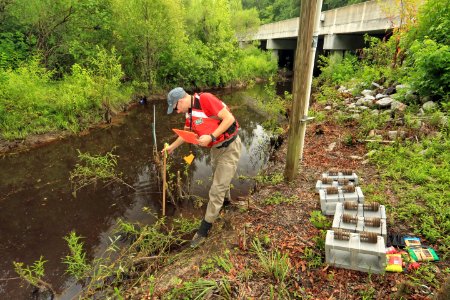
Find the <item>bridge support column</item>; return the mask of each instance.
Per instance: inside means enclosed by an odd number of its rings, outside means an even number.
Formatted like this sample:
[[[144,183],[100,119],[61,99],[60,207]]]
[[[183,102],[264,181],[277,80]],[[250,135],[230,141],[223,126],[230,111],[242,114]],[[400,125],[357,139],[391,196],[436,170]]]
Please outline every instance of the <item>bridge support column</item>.
[[[324,43],[323,50],[354,50],[363,48],[365,45],[364,40],[364,36],[355,34],[328,34],[324,36]]]

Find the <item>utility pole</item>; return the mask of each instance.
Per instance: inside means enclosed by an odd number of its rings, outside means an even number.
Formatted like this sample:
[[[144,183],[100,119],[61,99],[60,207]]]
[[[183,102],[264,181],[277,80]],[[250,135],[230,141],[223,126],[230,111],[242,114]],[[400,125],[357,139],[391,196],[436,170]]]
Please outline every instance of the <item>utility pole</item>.
[[[288,182],[294,179],[297,172],[300,158],[303,158],[304,139],[306,131],[306,123],[308,120],[308,113],[315,53],[317,45],[321,10],[322,4],[322,0],[301,0],[299,24],[299,31],[294,66],[293,101],[289,124],[287,158],[286,157],[285,178]]]

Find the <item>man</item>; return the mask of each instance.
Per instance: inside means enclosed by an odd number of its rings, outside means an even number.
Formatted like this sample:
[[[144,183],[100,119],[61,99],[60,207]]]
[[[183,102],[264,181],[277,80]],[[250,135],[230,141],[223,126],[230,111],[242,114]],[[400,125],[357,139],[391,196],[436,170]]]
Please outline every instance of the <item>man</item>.
[[[239,125],[235,118],[225,104],[211,93],[203,93],[191,95],[185,92],[183,88],[179,87],[172,89],[167,95],[168,107],[167,113],[170,114],[174,111],[186,114],[185,130],[191,130],[197,134],[199,146],[211,148],[211,159],[213,170],[213,181],[209,193],[209,201],[207,206],[205,215],[198,230],[191,241],[191,247],[196,247],[204,242],[212,225],[217,218],[222,207],[225,199],[230,199],[230,183],[236,171],[241,151],[241,143],[238,133]],[[165,149],[170,155],[177,147],[184,143],[183,138],[179,137]]]

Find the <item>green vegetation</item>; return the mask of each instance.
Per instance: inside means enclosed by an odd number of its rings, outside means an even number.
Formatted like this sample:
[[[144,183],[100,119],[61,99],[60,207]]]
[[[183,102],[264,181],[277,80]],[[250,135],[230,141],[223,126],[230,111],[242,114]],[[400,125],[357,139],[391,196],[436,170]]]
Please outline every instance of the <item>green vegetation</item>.
[[[9,140],[25,138],[30,135],[65,130],[76,133],[102,121],[108,122],[130,102],[133,95],[141,96],[145,94],[157,93],[175,85],[181,85],[187,88],[222,86],[236,82],[246,82],[258,77],[268,77],[276,71],[277,64],[270,54],[259,51],[255,45],[249,45],[243,49],[238,46],[236,34],[244,34],[258,26],[259,20],[254,9],[244,9],[240,1],[218,0],[195,0],[191,1],[173,0],[141,0],[132,2],[121,0],[106,1],[100,0],[73,3],[69,1],[55,3],[41,0],[17,0],[0,3],[0,138]],[[235,16],[242,16],[238,21]]]
[[[113,182],[118,182],[126,185],[131,188],[133,188],[127,184],[120,178],[121,174],[116,171],[118,156],[108,152],[104,155],[92,155],[88,153],[82,153],[78,150],[79,163],[75,165],[74,169],[70,174],[70,180],[73,186],[73,195],[76,196],[76,192],[80,189],[91,184],[96,184],[99,180],[106,184]]]
[[[197,300],[204,299],[213,294],[216,295],[222,299],[232,299],[231,294],[231,289],[229,281],[225,277],[218,281],[212,280],[207,280],[200,278],[196,280],[184,282],[181,287],[173,289],[166,297],[165,299],[192,299]]]
[[[45,270],[44,265],[47,261],[43,260],[42,256],[31,265],[26,265],[22,262],[13,262],[15,272],[18,274],[21,279],[27,282],[31,285],[37,288],[42,291],[49,291],[54,297],[55,292],[50,284],[42,280],[45,274]]]
[[[312,211],[310,215],[310,222],[318,229],[327,229],[331,227],[331,222],[323,215],[321,211],[319,211],[315,210],[317,211]]]
[[[86,276],[87,276],[89,271],[90,271],[90,267],[87,261],[86,257],[86,253],[83,249],[83,244],[84,243],[80,242],[81,237],[76,235],[76,232],[72,231],[68,236],[64,237],[64,239],[68,244],[70,251],[70,255],[68,255],[63,259],[63,263],[67,264],[67,273],[74,277],[75,279],[80,280]]]
[[[63,261],[67,266],[67,272],[80,282],[83,282],[83,289],[78,296],[82,298],[90,298],[94,295],[102,295],[106,298],[113,295],[121,295],[121,285],[126,278],[134,277],[137,282],[149,281],[151,291],[154,286],[154,279],[152,275],[153,267],[171,262],[167,255],[170,250],[180,246],[186,242],[182,237],[188,233],[192,233],[199,225],[200,220],[175,219],[173,225],[169,226],[165,224],[165,218],[161,218],[154,224],[150,226],[141,226],[119,220],[114,235],[110,238],[110,244],[104,252],[92,261],[88,263],[81,238],[75,232],[71,232],[65,239],[69,248],[69,254],[64,257]],[[50,285],[43,281],[45,261],[42,257],[29,267],[20,262],[14,262],[15,270],[22,279],[39,288],[45,288],[54,293]],[[185,283],[184,287],[178,290],[176,294],[192,293],[189,295],[197,295],[206,287],[229,290],[229,284],[224,281],[219,282],[215,285],[200,281],[196,283]],[[229,259],[229,254],[225,253],[225,257],[215,257],[214,261],[217,265],[225,270],[230,270],[232,265]],[[140,269],[143,264],[147,266],[146,270]],[[127,239],[130,244],[123,244]]]
[[[264,199],[263,203],[266,205],[277,205],[283,203],[288,203],[290,204],[296,200],[297,200],[297,197],[295,196],[287,197],[283,195],[283,194],[279,192],[275,192],[269,197],[265,199]]]
[[[427,0],[421,7],[417,16],[414,9],[418,1],[410,0],[405,2],[405,9],[402,14],[403,25],[396,31],[390,39],[381,41],[374,38],[366,37],[369,46],[361,52],[360,58],[349,54],[343,57],[322,58],[321,74],[315,83],[320,92],[316,98],[320,104],[333,103],[337,106],[341,101],[341,96],[334,86],[343,85],[356,96],[362,89],[370,88],[372,82],[377,82],[385,88],[401,83],[406,87],[398,91],[393,97],[409,105],[406,110],[395,115],[384,113],[375,116],[369,112],[362,112],[357,119],[349,119],[343,114],[338,115],[337,120],[357,122],[359,129],[355,136],[362,141],[372,129],[398,129],[392,124],[391,117],[404,119],[403,129],[415,137],[404,141],[398,140],[389,145],[374,143],[368,145],[373,150],[369,157],[379,168],[382,179],[378,186],[370,188],[370,194],[381,202],[387,203],[379,189],[390,186],[399,202],[388,204],[394,221],[408,223],[417,234],[436,244],[442,253],[447,253],[450,248],[450,211],[448,201],[450,194],[448,190],[450,174],[449,161],[449,132],[448,111],[450,96],[450,39],[448,15],[450,8],[450,1]],[[420,105],[432,99],[438,105],[418,115]],[[344,143],[350,143],[350,136],[344,136]],[[355,142],[352,135],[352,145]]]
[[[395,182],[394,189],[400,202],[393,208],[394,219],[406,222],[415,229],[416,233],[425,237],[431,242],[439,244],[442,253],[448,253],[450,246],[450,208],[448,204],[450,197],[449,185],[450,171],[450,155],[448,150],[450,146],[450,141],[446,135],[434,138],[427,138],[418,143],[410,143],[381,147],[373,155],[372,159],[379,167],[386,182]]]
[[[277,173],[267,174],[268,175],[258,174],[255,178],[256,182],[262,184],[271,185],[275,185],[280,183],[284,181],[284,177],[282,173],[276,172]]]
[[[257,237],[252,242],[253,250],[258,257],[259,258],[259,262],[262,268],[268,275],[273,277],[278,283],[283,283],[286,279],[290,272],[291,267],[290,264],[290,260],[287,254],[281,254],[279,250],[271,251],[266,251],[263,246],[261,242]]]

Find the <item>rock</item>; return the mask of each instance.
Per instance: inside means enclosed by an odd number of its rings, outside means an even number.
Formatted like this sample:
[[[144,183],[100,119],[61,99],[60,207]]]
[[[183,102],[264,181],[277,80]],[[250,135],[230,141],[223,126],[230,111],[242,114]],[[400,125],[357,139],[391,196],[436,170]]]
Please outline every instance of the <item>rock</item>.
[[[371,83],[373,87],[377,88],[381,88],[381,87],[378,83],[374,82]]]
[[[354,103],[350,103],[348,106],[349,109],[354,109],[356,106],[356,104]]]
[[[377,151],[376,150],[372,150],[370,151],[363,156],[365,157],[370,157],[374,155]]]
[[[429,96],[423,96],[425,97],[421,97],[420,100],[421,104],[423,104],[427,102],[432,101],[432,98]]]
[[[352,155],[348,157],[354,160],[362,160],[363,158],[359,156],[353,155]]]
[[[366,106],[360,106],[360,108],[359,106],[360,110],[365,110],[370,109]]]
[[[373,91],[371,90],[363,90],[361,93],[362,95],[367,96],[368,95],[373,96]]]
[[[338,92],[343,93],[345,93],[349,91],[345,88],[347,87],[341,86],[338,88]]]
[[[357,100],[356,105],[359,106],[363,105],[371,107],[372,105],[373,107],[373,102],[375,99],[374,97],[369,95],[370,96],[366,96],[363,98],[361,98]]]
[[[375,104],[380,108],[388,108],[392,105],[390,104],[395,100],[391,99],[393,98],[387,97],[376,101]]]
[[[395,111],[400,111],[402,112],[406,110],[407,106],[407,105],[401,102],[394,100],[391,104],[391,109]]]
[[[326,150],[326,151],[330,152],[333,151],[336,145],[336,142],[334,142],[330,144]]]
[[[419,96],[412,91],[408,91],[405,95],[405,99],[407,102],[408,103],[418,103],[419,101]]]
[[[387,95],[378,93],[375,97],[376,101],[377,100],[387,97]]]
[[[409,85],[404,84],[400,84],[395,87],[395,88],[397,91],[403,89],[408,89],[409,87]]]
[[[374,109],[374,111],[373,109],[371,113],[374,115],[379,115],[379,113],[380,113],[378,109]]]
[[[328,106],[324,107],[324,110],[330,110],[333,108],[331,106]]]
[[[394,87],[388,87],[385,92],[385,94],[390,95],[395,93],[396,92],[396,88]]]
[[[436,108],[437,104],[432,101],[429,101],[425,103],[422,106],[423,110],[426,112],[432,111]]]
[[[396,140],[398,136],[398,132],[396,131],[388,131],[388,136],[390,140]]]

